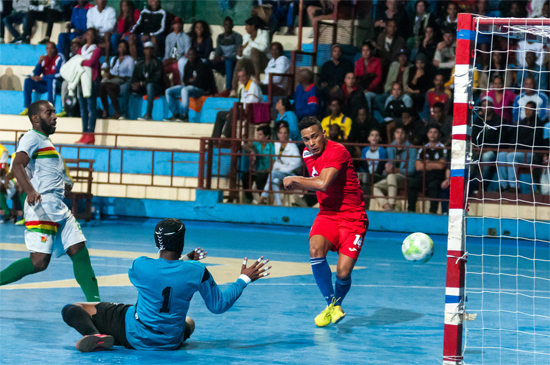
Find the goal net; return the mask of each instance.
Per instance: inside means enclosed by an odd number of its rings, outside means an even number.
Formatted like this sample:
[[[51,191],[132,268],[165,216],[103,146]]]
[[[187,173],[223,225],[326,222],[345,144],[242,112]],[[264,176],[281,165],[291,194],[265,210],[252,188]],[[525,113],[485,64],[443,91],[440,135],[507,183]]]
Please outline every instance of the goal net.
[[[549,364],[550,360],[550,196],[548,153],[550,130],[548,105],[550,73],[550,19],[517,19],[477,17],[470,14],[459,14],[455,71],[450,203],[443,364]]]

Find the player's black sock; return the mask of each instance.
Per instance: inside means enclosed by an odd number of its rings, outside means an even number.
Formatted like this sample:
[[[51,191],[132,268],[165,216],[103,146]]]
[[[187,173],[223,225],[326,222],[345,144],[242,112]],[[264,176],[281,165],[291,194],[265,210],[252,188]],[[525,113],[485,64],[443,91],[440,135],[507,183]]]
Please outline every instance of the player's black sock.
[[[67,304],[62,310],[62,317],[65,322],[71,327],[77,330],[83,336],[95,334],[99,334],[99,332],[93,323],[91,316],[80,306],[71,304]]]

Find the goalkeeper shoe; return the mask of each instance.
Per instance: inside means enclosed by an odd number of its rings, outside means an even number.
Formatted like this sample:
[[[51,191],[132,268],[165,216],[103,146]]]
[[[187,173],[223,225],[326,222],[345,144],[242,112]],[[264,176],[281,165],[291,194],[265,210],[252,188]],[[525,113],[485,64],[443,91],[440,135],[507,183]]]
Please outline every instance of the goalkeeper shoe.
[[[15,223],[16,226],[20,226],[25,225],[25,221],[26,222],[24,218],[20,220]]]
[[[333,324],[335,324],[342,320],[346,315],[341,306],[337,305],[335,306],[333,306],[331,313],[331,320]]]
[[[105,349],[110,349],[114,344],[114,337],[107,335],[96,334],[90,335],[85,336],[76,343],[76,347],[78,351],[85,352],[91,352],[96,350]]]
[[[318,327],[322,327],[326,326],[330,324],[332,320],[332,315],[331,315],[333,307],[334,307],[332,303],[326,307],[326,309],[321,312],[315,319],[315,323]]]

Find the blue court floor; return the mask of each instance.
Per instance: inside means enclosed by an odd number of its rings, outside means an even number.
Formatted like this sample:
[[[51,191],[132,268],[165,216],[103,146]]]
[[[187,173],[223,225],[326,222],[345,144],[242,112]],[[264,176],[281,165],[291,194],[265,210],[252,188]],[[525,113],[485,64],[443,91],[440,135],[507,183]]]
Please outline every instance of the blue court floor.
[[[0,289],[0,364],[159,364],[163,363],[226,364],[264,363],[269,364],[440,364],[442,357],[446,245],[446,238],[434,236],[435,254],[428,264],[418,265],[407,263],[401,253],[401,243],[406,234],[369,232],[353,277],[352,289],[342,305],[348,315],[341,323],[323,328],[316,328],[313,319],[326,305],[314,281],[309,264],[307,229],[282,227],[187,222],[186,251],[199,246],[207,249],[209,258],[205,261],[216,281],[224,287],[238,277],[243,256],[255,259],[262,255],[273,261],[272,277],[250,284],[232,309],[221,315],[210,314],[198,293],[194,298],[189,313],[196,323],[196,331],[180,350],[169,352],[128,350],[116,347],[109,351],[90,353],[79,353],[74,346],[80,335],[62,321],[60,311],[65,304],[85,300],[73,277],[72,263],[68,257],[53,258],[47,270]],[[127,280],[127,272],[134,258],[144,254],[156,256],[153,233],[156,220],[137,221],[102,221],[95,225],[83,227],[100,289],[101,301],[134,304],[137,292]],[[29,256],[23,244],[24,228],[11,225],[0,226],[0,269],[7,267],[12,261]],[[329,263],[334,266],[337,261],[336,253],[329,253]]]

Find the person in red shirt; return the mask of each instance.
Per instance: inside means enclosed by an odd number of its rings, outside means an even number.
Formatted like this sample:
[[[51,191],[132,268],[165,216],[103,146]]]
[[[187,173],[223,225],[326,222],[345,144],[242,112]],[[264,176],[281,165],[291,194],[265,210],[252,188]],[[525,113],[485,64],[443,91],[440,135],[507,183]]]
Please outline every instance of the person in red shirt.
[[[351,273],[360,253],[368,224],[362,190],[349,153],[345,147],[339,143],[328,140],[320,122],[314,117],[306,117],[299,123],[302,139],[306,146],[303,152],[303,159],[311,177],[292,176],[284,178],[283,183],[286,189],[302,188],[308,190],[317,191],[320,210],[313,224],[309,237],[312,270],[317,284],[328,305],[315,319],[315,324],[320,327],[339,322],[346,316],[341,305],[351,286]],[[332,272],[326,260],[328,250],[338,252],[337,276],[335,287],[332,286]]]
[[[444,76],[439,73],[435,75],[434,82],[434,88],[429,89],[426,94],[424,108],[423,106],[422,117],[425,122],[427,122],[434,116],[433,107],[437,102],[441,103],[445,105],[445,113],[448,110],[451,102],[451,92],[445,87],[445,83]]]
[[[374,56],[375,47],[369,42],[363,44],[361,51],[362,56],[355,64],[355,74],[358,80],[358,83],[364,90],[370,111],[372,111],[372,104],[377,93],[382,93],[383,89],[382,66],[380,58]]]

